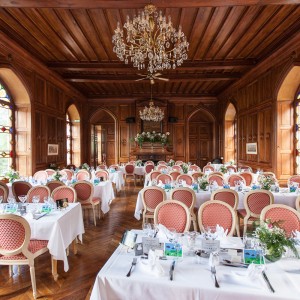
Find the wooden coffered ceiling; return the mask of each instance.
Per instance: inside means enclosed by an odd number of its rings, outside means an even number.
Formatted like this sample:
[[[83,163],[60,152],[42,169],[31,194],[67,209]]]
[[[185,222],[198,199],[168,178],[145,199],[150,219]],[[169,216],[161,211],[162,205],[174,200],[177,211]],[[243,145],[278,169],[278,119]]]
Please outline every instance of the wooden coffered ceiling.
[[[119,20],[122,25],[128,14],[132,18],[151,1],[67,0],[42,0],[19,0],[4,1],[0,0],[0,30],[42,62],[90,99],[117,99],[135,97],[144,97],[149,94],[150,80],[134,81],[141,78],[136,73],[141,73],[130,65],[126,65],[118,60],[112,49],[112,36]],[[163,11],[164,15],[170,15],[175,29],[180,24],[190,44],[187,61],[175,70],[162,71],[163,77],[170,78],[169,82],[155,81],[153,92],[155,97],[180,98],[215,97],[294,37],[300,34],[300,1],[278,0],[271,1],[247,0],[185,0],[178,1],[172,0],[152,0],[153,4]]]

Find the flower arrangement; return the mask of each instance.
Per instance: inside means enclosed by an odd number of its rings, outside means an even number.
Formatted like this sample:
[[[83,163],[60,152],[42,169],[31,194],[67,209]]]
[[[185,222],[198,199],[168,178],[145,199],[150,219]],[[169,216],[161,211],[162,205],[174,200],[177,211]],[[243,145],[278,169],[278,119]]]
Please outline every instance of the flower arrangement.
[[[170,159],[168,163],[168,166],[173,167],[175,165],[175,161],[172,159]]]
[[[168,137],[170,134],[169,132],[163,133],[157,133],[154,131],[152,132],[145,132],[139,133],[135,136],[134,141],[141,147],[144,142],[156,143],[160,143],[164,145],[164,146],[166,145],[168,141]]]
[[[9,182],[13,182],[15,180],[20,178],[19,173],[13,169],[10,170],[5,174],[5,178],[6,176],[9,180]]]
[[[185,163],[184,162],[181,166],[181,167],[183,171],[183,173],[187,174],[189,169],[189,165]]]
[[[142,160],[137,160],[135,163],[136,166],[142,166]]]
[[[199,187],[200,189],[205,191],[207,187],[209,184],[208,179],[207,181],[207,176],[202,176],[204,177],[199,177],[198,179]]]
[[[272,222],[269,218],[267,220],[255,229],[254,235],[260,242],[264,248],[266,252],[265,253],[266,258],[271,261],[275,261],[281,258],[282,254],[286,252],[286,247],[292,250],[292,251],[297,258],[299,258],[299,255],[295,246],[297,243],[295,239],[287,237],[284,229],[279,226],[282,224],[282,221]]]
[[[263,175],[259,176],[259,177],[258,181],[261,186],[261,188],[266,190],[270,190],[271,186],[275,184],[275,181],[273,177],[272,176],[268,176]]]
[[[59,181],[62,176],[62,174],[58,171],[56,171],[56,173],[52,175],[52,177],[54,180]]]
[[[221,172],[224,174],[227,173],[227,169],[225,165],[222,165],[219,170]]]
[[[90,168],[88,164],[87,163],[83,163],[81,166],[81,169],[84,169],[89,170]]]

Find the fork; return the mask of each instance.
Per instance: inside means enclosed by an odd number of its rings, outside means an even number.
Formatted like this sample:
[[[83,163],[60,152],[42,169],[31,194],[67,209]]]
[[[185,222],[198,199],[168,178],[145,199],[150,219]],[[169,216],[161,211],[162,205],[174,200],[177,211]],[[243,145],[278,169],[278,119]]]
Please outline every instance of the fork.
[[[211,266],[211,273],[213,274],[215,281],[215,287],[218,288],[220,287],[216,277],[216,270],[215,266]]]
[[[132,269],[132,267],[136,265],[137,261],[137,258],[133,258],[133,260],[129,271],[126,276],[129,277],[130,277]]]

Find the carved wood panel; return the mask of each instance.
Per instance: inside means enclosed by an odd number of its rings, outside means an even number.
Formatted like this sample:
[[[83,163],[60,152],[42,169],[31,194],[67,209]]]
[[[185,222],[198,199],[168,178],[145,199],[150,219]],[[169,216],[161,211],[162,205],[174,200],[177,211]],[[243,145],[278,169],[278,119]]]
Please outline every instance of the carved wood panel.
[[[176,124],[174,127],[174,144],[173,142],[174,147],[174,151],[175,157],[177,160],[182,159],[184,160],[185,158],[185,130],[184,125],[180,124]]]
[[[130,143],[129,138],[129,130],[130,124],[129,124],[124,123],[120,124],[120,143],[119,141],[120,149],[120,159],[118,159],[122,162],[124,162],[128,161],[129,155],[129,147]]]

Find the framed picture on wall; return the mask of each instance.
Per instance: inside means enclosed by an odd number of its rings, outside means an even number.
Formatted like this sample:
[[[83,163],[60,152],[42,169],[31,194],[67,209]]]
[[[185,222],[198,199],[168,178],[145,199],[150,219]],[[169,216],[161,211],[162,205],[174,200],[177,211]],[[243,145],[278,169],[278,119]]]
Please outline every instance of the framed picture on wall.
[[[151,132],[156,131],[154,132],[161,133],[162,131],[162,122],[160,121],[161,122],[147,121],[143,121],[142,119],[142,132]]]
[[[54,155],[58,155],[58,144],[48,144],[48,156]]]
[[[246,143],[246,154],[257,154],[257,143]]]

